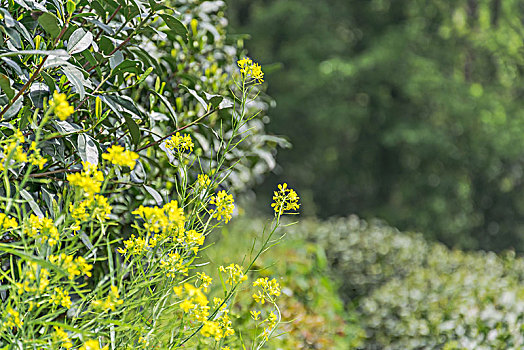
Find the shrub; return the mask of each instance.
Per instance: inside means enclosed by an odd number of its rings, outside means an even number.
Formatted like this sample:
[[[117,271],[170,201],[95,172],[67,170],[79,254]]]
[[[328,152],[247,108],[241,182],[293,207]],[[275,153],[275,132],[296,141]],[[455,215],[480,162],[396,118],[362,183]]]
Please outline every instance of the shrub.
[[[340,283],[340,294],[345,298],[347,311],[351,314],[355,313],[366,335],[360,348],[371,349],[421,349],[425,348],[446,349],[518,349],[524,345],[524,305],[523,301],[524,259],[518,258],[511,252],[500,255],[493,253],[450,250],[441,244],[427,242],[418,234],[402,233],[379,222],[368,223],[353,216],[324,222],[305,221],[291,228],[291,235],[295,234],[306,238],[325,251],[331,275]]]
[[[268,141],[280,141],[265,135],[258,113],[265,106],[258,101],[263,74],[259,64],[239,59],[237,68],[235,47],[226,44],[221,2],[175,1],[169,3],[184,15],[157,1],[115,1],[59,0],[42,3],[27,1],[0,1],[0,90],[0,175],[3,184],[0,195],[0,294],[4,307],[0,312],[0,348],[32,348],[101,349],[201,347],[228,347],[228,342],[237,342],[229,314],[230,302],[256,260],[219,267],[224,293],[212,302],[207,290],[212,281],[207,275],[196,271],[198,254],[211,230],[231,220],[235,204],[231,190],[242,188],[273,163]],[[272,305],[253,337],[259,349],[273,336],[281,319],[276,302],[281,287],[272,280],[269,289],[263,280],[250,288],[258,293],[258,301]],[[260,249],[265,250],[287,206],[299,201],[295,192],[286,191],[275,209],[275,222]]]

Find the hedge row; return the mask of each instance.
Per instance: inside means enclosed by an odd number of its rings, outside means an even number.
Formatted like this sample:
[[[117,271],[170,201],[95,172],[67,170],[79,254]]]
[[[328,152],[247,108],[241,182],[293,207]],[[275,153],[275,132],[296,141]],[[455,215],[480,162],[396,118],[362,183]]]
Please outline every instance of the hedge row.
[[[332,220],[325,222],[307,221],[288,229],[292,235],[299,235],[325,250],[331,273],[341,284],[340,293],[345,300],[348,313],[356,312],[361,326],[366,333],[359,348],[372,349],[516,349],[524,345],[524,261],[511,252],[501,255],[485,252],[466,252],[449,249],[441,244],[424,241],[420,235],[400,232],[379,222],[368,223],[353,216],[348,218]]]

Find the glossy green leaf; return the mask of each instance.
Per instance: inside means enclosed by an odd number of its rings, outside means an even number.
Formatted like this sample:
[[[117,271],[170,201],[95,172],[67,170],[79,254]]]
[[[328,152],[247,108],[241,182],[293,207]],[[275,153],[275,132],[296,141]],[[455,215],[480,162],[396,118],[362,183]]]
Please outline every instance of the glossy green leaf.
[[[181,36],[185,42],[188,42],[188,30],[182,22],[176,18],[170,15],[165,14],[161,14],[162,19],[163,19],[168,27],[176,34]]]
[[[46,32],[50,34],[53,38],[55,38],[59,36],[61,30],[59,24],[58,18],[56,16],[49,12],[45,12],[40,16],[38,18],[38,22]]]

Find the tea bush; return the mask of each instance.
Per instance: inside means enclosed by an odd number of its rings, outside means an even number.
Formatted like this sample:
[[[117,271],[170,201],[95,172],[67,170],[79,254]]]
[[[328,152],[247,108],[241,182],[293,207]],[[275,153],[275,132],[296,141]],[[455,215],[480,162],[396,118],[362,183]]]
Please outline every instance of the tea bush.
[[[353,216],[348,218],[334,219],[323,223],[315,221],[305,221],[290,228],[290,235],[298,235],[321,247],[326,253],[330,273],[340,284],[340,294],[345,298],[347,311],[351,314],[356,312],[360,325],[366,331],[359,348],[370,349],[520,349],[524,344],[524,286],[524,259],[518,258],[511,252],[499,255],[485,252],[466,252],[448,249],[443,244],[427,242],[418,234],[402,233],[380,222],[369,223]]]
[[[208,291],[213,279],[194,269],[208,233],[231,220],[235,206],[232,191],[245,187],[273,165],[272,148],[282,140],[265,134],[261,116],[266,106],[261,100],[262,67],[247,58],[237,60],[238,48],[228,43],[221,1],[124,1],[53,0],[43,3],[30,0],[0,1],[0,179],[0,296],[4,307],[0,311],[0,349],[104,349],[177,348],[187,346],[228,349],[230,344],[242,343],[242,330],[234,331],[229,307],[241,284],[245,282],[259,254],[270,246],[282,214],[299,208],[297,193],[283,185],[275,193],[275,219],[252,260],[218,267],[223,290],[212,298]],[[282,289],[275,279],[257,279],[249,287],[256,295],[256,304],[268,305],[248,327],[253,328],[253,348],[260,348],[274,336],[282,316],[276,301]]]

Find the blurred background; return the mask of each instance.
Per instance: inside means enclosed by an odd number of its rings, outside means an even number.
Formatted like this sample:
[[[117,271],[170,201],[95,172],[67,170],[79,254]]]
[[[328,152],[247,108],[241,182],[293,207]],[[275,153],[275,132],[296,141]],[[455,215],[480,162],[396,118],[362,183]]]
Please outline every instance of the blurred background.
[[[276,349],[521,349],[524,345],[524,261],[520,256],[524,251],[524,114],[523,105],[524,31],[524,0],[378,0],[360,1],[338,0],[228,0],[226,13],[230,26],[230,38],[245,46],[250,57],[263,65],[270,132],[285,136],[293,146],[278,151],[276,168],[253,191],[251,206],[259,210],[248,219],[240,219],[222,232],[223,238],[211,251],[248,245],[264,223],[251,217],[271,216],[270,197],[277,184],[285,181],[301,195],[300,223],[287,229],[287,235],[276,252],[263,255],[260,267],[280,276],[282,284],[290,286],[282,309],[288,311],[289,326]]]
[[[385,0],[354,1],[342,0],[229,0],[228,15],[234,33],[249,35],[245,43],[250,55],[261,62],[266,71],[267,93],[276,103],[269,111],[271,132],[288,136],[293,148],[279,151],[277,161],[279,166],[257,191],[259,197],[269,193],[285,178],[301,195],[304,214],[324,218],[354,213],[366,218],[380,217],[399,229],[419,231],[450,246],[471,249],[503,250],[510,248],[521,252],[524,247],[524,198],[523,193],[524,113],[522,109],[523,27],[524,2],[512,0],[461,0],[457,1]]]

